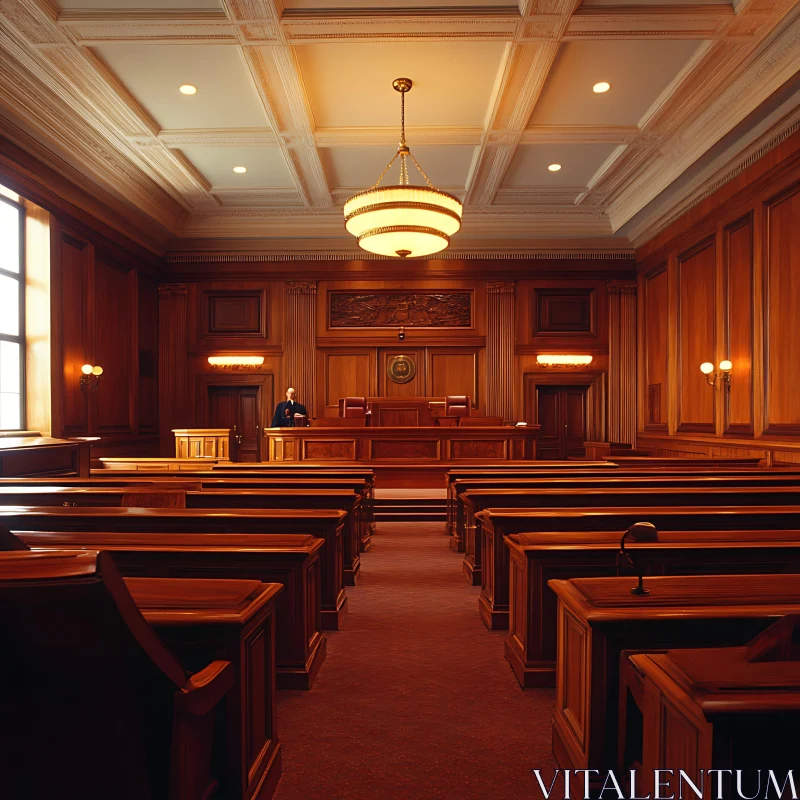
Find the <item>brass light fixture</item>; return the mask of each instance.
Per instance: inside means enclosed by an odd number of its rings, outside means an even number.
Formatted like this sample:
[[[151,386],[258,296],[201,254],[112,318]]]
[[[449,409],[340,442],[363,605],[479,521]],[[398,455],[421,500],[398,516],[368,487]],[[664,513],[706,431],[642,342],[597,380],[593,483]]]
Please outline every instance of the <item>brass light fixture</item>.
[[[719,372],[714,372],[714,365],[710,362],[703,362],[700,366],[701,372],[705,375],[706,381],[710,386],[714,387],[719,379],[726,390],[730,390],[732,363],[730,360],[724,360],[719,363]]]
[[[593,362],[593,355],[554,354],[541,354],[537,356],[537,364],[541,367],[565,368],[576,367],[587,367]]]
[[[103,371],[103,367],[87,364],[81,366],[80,390],[84,392],[93,391],[97,391]]]
[[[435,188],[411,152],[405,140],[405,94],[412,89],[412,81],[407,78],[397,78],[391,86],[401,94],[401,136],[398,150],[372,187],[351,197],[344,205],[345,228],[357,238],[359,246],[366,251],[381,255],[402,258],[426,256],[442,251],[450,244],[450,237],[461,228],[462,204],[456,197]],[[390,168],[399,157],[400,163],[399,184],[382,186],[381,182]],[[414,186],[409,183],[408,162],[409,157],[428,186]]]

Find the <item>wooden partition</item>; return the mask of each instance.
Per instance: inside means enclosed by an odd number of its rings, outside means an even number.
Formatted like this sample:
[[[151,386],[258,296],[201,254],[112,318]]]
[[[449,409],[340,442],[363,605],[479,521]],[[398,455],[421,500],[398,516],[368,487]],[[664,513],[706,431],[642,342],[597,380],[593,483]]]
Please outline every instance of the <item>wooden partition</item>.
[[[733,455],[763,458],[769,464],[800,463],[800,410],[792,367],[798,358],[797,310],[800,305],[800,191],[800,134],[796,133],[639,249],[639,430],[636,446],[652,451],[653,455],[685,457]],[[725,358],[733,363],[729,387],[721,381],[710,387],[698,367],[707,360],[716,366]]]

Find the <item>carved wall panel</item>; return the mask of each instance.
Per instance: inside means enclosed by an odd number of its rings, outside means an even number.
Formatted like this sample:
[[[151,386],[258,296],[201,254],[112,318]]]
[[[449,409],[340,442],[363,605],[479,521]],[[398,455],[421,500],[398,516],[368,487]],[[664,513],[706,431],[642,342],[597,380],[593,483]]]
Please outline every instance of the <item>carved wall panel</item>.
[[[571,335],[596,335],[596,292],[592,289],[535,289],[534,294],[534,336]]]
[[[457,459],[504,459],[508,457],[506,448],[507,444],[506,440],[477,440],[473,441],[452,441],[452,458]]]
[[[247,338],[266,338],[267,334],[266,305],[265,290],[215,290],[202,290],[201,297],[200,338],[228,337]]]
[[[767,245],[764,280],[765,310],[766,395],[764,425],[765,433],[800,435],[800,405],[795,372],[800,359],[800,337],[798,333],[798,312],[800,308],[800,208],[800,185],[794,185],[785,193],[767,204]]]
[[[352,292],[333,291],[329,295],[330,299],[329,320],[331,328],[382,328],[388,327],[459,328],[472,328],[472,293],[467,291],[415,292],[400,291]]]
[[[715,291],[716,255],[715,238],[702,241],[678,257],[676,266],[679,290],[678,301],[678,413],[677,417],[678,431],[703,431],[714,432],[715,418],[715,394],[700,376],[699,365],[707,360],[716,363],[715,331]]]
[[[436,440],[387,440],[373,439],[371,443],[371,458],[378,460],[405,459],[435,460],[439,459],[439,450],[440,442]]]

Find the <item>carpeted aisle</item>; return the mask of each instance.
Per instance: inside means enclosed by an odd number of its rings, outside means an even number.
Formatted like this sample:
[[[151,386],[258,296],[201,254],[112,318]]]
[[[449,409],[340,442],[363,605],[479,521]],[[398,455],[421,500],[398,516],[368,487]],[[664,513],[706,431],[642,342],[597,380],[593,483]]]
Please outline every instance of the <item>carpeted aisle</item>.
[[[381,523],[370,552],[363,556],[361,585],[348,589],[349,609],[342,631],[328,635],[328,656],[312,691],[279,693],[278,731],[284,747],[284,770],[274,800],[522,800],[536,796],[531,768],[553,768],[550,746],[554,690],[521,690],[503,655],[503,632],[489,633],[482,624],[477,611],[478,589],[469,586],[460,571],[461,555],[450,551],[440,523]]]

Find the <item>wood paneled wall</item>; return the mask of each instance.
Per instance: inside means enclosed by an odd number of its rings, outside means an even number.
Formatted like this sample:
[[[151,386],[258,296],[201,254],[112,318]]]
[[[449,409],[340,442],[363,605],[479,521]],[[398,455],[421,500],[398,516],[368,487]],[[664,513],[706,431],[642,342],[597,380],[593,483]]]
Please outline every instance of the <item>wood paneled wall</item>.
[[[158,281],[164,264],[157,243],[135,226],[143,217],[133,210],[123,217],[116,202],[110,205],[98,197],[105,191],[96,186],[78,185],[0,136],[0,182],[36,206],[44,229],[49,228],[49,254],[41,242],[30,242],[30,228],[26,232],[28,278],[37,277],[37,292],[49,283],[42,278],[49,269],[50,353],[49,412],[39,409],[32,413],[28,397],[29,424],[45,433],[43,421],[48,421],[53,436],[99,436],[102,440],[91,448],[93,457],[120,455],[156,455],[158,451]],[[104,372],[97,392],[80,391],[81,366],[85,363],[102,366]],[[41,363],[30,363],[31,359],[48,360],[40,348],[28,347],[27,375],[36,375],[42,368]],[[27,301],[36,300],[29,284]],[[36,398],[36,404],[47,403],[47,399]]]
[[[732,181],[707,200],[638,252],[639,264],[639,445],[667,454],[759,454],[774,462],[800,462],[800,405],[793,368],[800,358],[797,314],[800,307],[800,134],[794,134]],[[709,386],[698,368],[704,360],[717,364],[726,358],[733,362],[730,390]]]
[[[456,278],[363,279],[310,278],[306,269],[301,280],[279,280],[272,277],[288,270],[271,264],[269,278],[194,280],[161,286],[161,432],[180,426],[209,424],[205,399],[209,386],[248,382],[261,385],[266,374],[274,377],[274,395],[265,402],[276,403],[291,382],[314,417],[337,416],[340,397],[442,397],[448,394],[471,396],[477,413],[534,422],[526,387],[545,383],[584,384],[591,386],[593,435],[603,438],[609,411],[606,373],[609,368],[609,283],[619,283],[619,263],[610,266],[608,277],[498,279],[490,267],[482,277]],[[539,353],[589,353],[595,358],[590,370],[551,370],[536,365]],[[208,355],[264,355],[263,367],[248,370],[213,370],[207,363]],[[635,365],[634,313],[621,314],[617,304],[614,322],[617,342],[627,329],[630,347],[619,355],[618,374],[627,361]],[[390,380],[387,369],[392,359],[402,355],[415,361],[415,376],[405,384]],[[351,317],[355,310],[376,321],[371,327]],[[162,446],[166,455],[171,445],[170,435],[164,434]],[[635,281],[624,282],[635,303]],[[420,315],[429,313],[432,325],[420,325]],[[318,273],[324,277],[330,266],[322,262]],[[181,376],[181,364],[187,365],[186,378]],[[625,405],[618,395],[615,409]]]
[[[78,229],[56,218],[51,225],[51,337],[52,435],[57,436],[98,436],[102,439],[93,449],[93,458],[122,452],[154,456],[158,450],[158,289],[155,277],[137,269],[136,261],[125,252],[109,246],[86,229]],[[103,373],[97,391],[81,391],[81,366],[85,363],[102,366]]]

